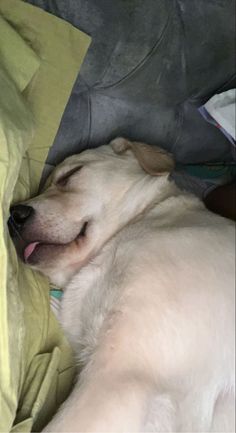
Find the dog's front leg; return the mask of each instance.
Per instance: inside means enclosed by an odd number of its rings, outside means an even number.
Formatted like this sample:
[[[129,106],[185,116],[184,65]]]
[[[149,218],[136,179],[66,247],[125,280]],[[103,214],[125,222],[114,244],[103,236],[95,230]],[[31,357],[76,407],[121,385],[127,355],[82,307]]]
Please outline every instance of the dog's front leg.
[[[90,372],[89,383],[85,377],[81,385],[77,384],[71,395],[53,419],[44,430],[46,432],[126,432],[135,432],[142,431],[144,426],[150,399],[152,393],[145,380],[138,379],[129,377],[129,373],[114,376],[110,370],[109,375],[96,373],[93,378]]]

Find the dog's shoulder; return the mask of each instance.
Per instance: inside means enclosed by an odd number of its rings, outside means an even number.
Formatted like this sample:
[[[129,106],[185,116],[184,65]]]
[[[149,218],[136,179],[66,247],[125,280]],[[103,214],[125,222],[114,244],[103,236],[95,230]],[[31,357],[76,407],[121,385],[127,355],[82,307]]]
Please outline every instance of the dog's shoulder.
[[[158,280],[164,281],[165,287],[174,283],[177,274],[179,275],[187,262],[191,265],[193,275],[197,275],[200,264],[204,270],[204,263],[220,263],[220,256],[217,248],[218,242],[222,244],[225,240],[232,243],[232,233],[233,225],[223,218],[219,218],[206,210],[203,204],[197,199],[183,196],[179,197],[171,197],[162,204],[158,204],[136,220],[128,224],[107,242],[98,255],[77,273],[69,284],[65,292],[62,310],[62,322],[71,342],[79,356],[79,361],[85,365],[97,347],[99,334],[107,318],[114,315],[125,292],[143,293],[142,287],[156,288]],[[227,255],[225,251],[225,259],[227,262]]]

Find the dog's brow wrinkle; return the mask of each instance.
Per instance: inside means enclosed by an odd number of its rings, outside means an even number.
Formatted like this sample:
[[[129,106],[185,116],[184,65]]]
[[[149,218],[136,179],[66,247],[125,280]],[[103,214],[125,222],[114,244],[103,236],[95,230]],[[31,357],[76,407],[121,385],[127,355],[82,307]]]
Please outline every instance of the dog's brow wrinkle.
[[[81,165],[79,166],[77,166],[68,171],[67,172],[60,175],[55,179],[55,183],[58,185],[64,185],[72,175],[81,170],[83,166]]]

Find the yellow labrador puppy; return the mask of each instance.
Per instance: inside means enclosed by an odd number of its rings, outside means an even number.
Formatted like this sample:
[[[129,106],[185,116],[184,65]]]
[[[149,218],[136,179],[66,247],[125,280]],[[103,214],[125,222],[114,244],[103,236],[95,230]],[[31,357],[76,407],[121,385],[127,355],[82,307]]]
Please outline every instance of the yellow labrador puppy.
[[[233,222],[208,212],[198,198],[182,192],[167,178],[173,167],[172,157],[158,148],[120,138],[107,145],[68,158],[53,172],[46,189],[41,195],[11,209],[11,223],[23,239],[17,249],[27,264],[47,275],[56,284],[65,288],[61,314],[61,321],[77,356],[78,362],[83,368],[72,393],[45,430],[51,432],[234,432],[234,330],[235,230]]]

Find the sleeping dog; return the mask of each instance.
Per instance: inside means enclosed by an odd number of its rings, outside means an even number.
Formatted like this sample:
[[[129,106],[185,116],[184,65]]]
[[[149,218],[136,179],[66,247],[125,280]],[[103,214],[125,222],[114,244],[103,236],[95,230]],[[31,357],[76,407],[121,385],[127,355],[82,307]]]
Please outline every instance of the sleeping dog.
[[[210,213],[196,197],[181,191],[167,178],[174,166],[173,157],[158,148],[120,138],[107,145],[68,158],[56,168],[48,180],[47,187],[41,195],[11,208],[11,223],[20,234],[21,244],[16,243],[19,254],[26,264],[48,276],[53,283],[65,289],[61,310],[61,322],[76,354],[77,360],[82,369],[72,393],[46,428],[47,432],[234,432],[234,333],[235,228],[231,221]]]

